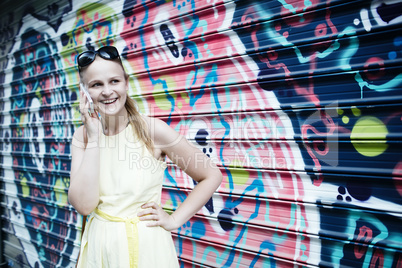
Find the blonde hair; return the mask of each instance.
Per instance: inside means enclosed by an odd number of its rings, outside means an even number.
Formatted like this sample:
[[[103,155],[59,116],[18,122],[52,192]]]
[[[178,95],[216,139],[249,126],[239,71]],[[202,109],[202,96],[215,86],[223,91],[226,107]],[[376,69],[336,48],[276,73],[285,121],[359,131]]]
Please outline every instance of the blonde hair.
[[[148,125],[147,123],[139,112],[137,108],[136,102],[131,98],[127,92],[125,107],[127,111],[128,115],[128,121],[132,128],[135,136],[139,138],[142,142],[143,141],[147,149],[153,154],[154,148],[154,144],[150,134]],[[111,60],[119,63],[124,73],[124,77],[128,85],[129,76],[127,73],[119,57],[117,60]],[[81,80],[83,80],[82,74],[89,65],[79,69],[79,75]]]
[[[147,124],[137,109],[137,107],[135,101],[127,94],[126,102],[125,103],[125,107],[128,113],[128,120],[134,131],[134,132],[139,139],[143,141],[148,150],[152,153],[153,153],[154,146],[153,141],[150,135],[148,126]],[[128,75],[126,74],[127,76],[126,80],[127,78],[128,80]]]

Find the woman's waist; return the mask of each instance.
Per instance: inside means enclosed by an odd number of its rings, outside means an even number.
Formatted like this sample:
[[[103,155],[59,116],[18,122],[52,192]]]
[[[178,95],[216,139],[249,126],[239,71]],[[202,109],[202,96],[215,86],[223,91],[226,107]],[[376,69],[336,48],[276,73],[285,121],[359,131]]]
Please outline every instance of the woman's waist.
[[[127,216],[121,215],[114,215],[106,212],[97,208],[93,211],[92,216],[95,218],[101,221],[108,222],[119,222],[129,224],[137,224],[139,221],[139,219],[137,215],[131,215]]]
[[[117,202],[116,204],[115,200],[112,202],[106,198],[101,200],[96,209],[101,213],[103,212],[114,217],[123,218],[132,218],[136,217],[139,212],[143,210],[141,206],[149,202],[155,202],[159,204],[160,204],[160,198],[156,197],[153,198],[147,199],[146,199],[134,202],[126,202],[128,201]]]
[[[114,208],[110,209],[106,207],[98,206],[93,212],[94,216],[95,214],[104,219],[110,221],[124,221],[124,219],[132,218],[136,218],[138,213],[142,210],[140,207],[131,209],[118,209]],[[113,218],[115,219],[113,220],[109,220]]]

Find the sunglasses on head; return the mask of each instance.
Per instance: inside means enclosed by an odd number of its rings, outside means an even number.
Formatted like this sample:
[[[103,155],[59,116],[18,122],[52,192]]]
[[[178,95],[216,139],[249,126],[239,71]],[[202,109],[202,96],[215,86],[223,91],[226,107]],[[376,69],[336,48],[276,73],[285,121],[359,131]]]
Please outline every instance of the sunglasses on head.
[[[77,62],[79,69],[83,67],[87,66],[92,63],[95,59],[96,55],[98,55],[102,58],[107,60],[111,60],[120,59],[119,53],[118,51],[115,47],[111,46],[105,46],[95,51],[86,51],[79,54],[77,58]]]

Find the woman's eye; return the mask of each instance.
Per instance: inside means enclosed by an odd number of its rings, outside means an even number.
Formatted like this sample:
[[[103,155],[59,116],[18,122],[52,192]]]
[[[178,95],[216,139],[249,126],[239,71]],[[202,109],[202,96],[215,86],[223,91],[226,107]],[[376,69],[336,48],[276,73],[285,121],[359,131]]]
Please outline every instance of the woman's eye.
[[[94,87],[98,87],[102,84],[98,83],[95,83],[91,86]]]
[[[112,80],[113,85],[114,84],[116,84],[120,81],[116,80]]]

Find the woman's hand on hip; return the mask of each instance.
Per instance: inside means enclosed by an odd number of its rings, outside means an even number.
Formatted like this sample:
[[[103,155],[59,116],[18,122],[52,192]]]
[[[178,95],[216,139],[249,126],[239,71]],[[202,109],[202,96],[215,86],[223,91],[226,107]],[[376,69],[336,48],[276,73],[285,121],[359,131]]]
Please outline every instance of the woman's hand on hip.
[[[140,206],[143,210],[137,214],[137,215],[141,221],[147,221],[146,225],[149,227],[153,227],[158,226],[162,227],[166,230],[169,231],[174,230],[178,228],[177,224],[173,216],[164,211],[163,208],[154,202],[150,202]]]

